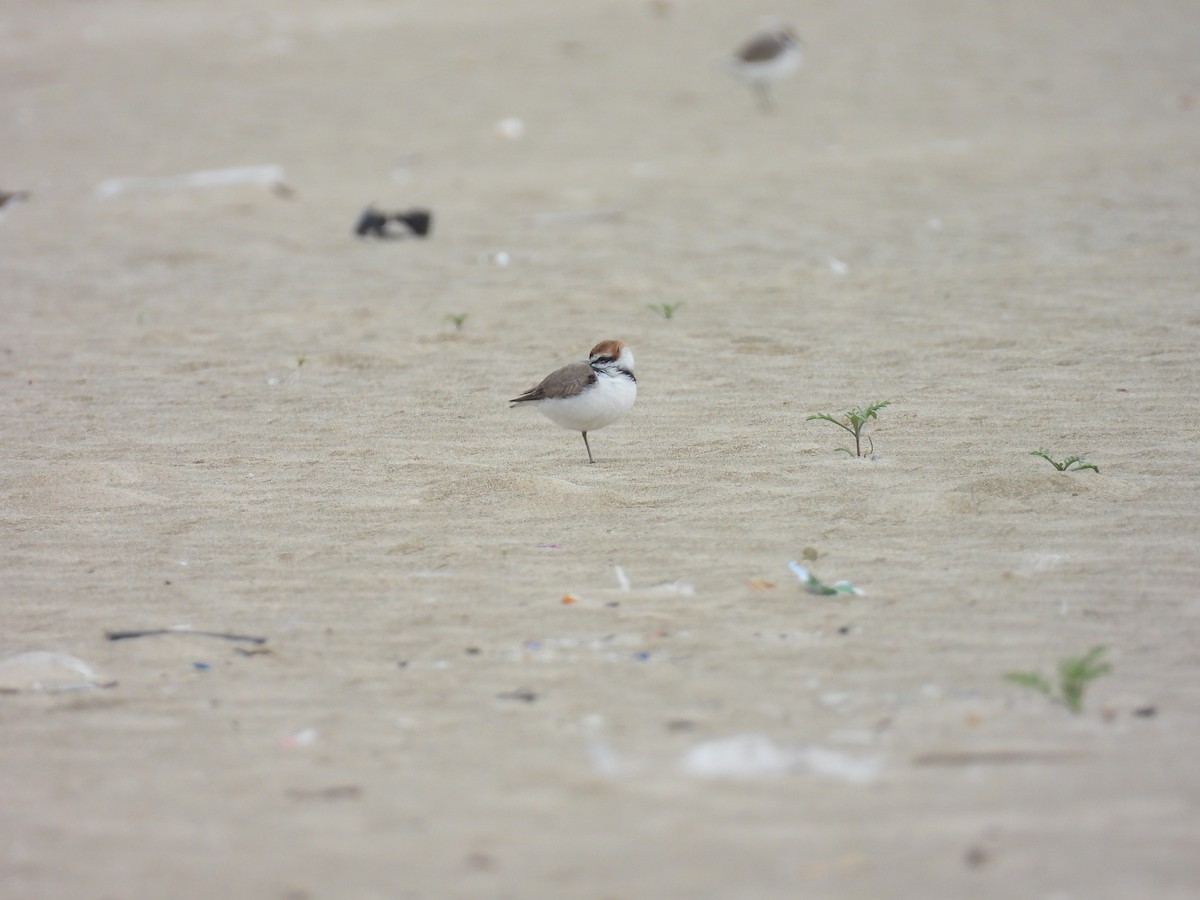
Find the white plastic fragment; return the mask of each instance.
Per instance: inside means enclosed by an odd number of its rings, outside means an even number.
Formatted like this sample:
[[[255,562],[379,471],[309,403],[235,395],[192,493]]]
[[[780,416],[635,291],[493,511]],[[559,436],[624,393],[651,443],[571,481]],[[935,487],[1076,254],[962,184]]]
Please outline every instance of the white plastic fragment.
[[[686,774],[703,778],[731,778],[740,779],[775,776],[792,773],[805,773],[861,786],[875,782],[883,771],[883,756],[858,757],[815,745],[798,751],[779,747],[768,738],[757,734],[744,734],[708,741],[695,746],[685,754],[680,766]]]
[[[782,774],[790,770],[795,763],[795,754],[778,747],[767,737],[755,734],[745,734],[707,741],[692,747],[684,756],[681,765],[684,772],[695,777],[710,778],[750,778]]]
[[[13,693],[30,692],[55,693],[111,687],[115,686],[116,682],[104,678],[95,672],[89,664],[77,657],[69,654],[46,651],[26,651],[9,656],[0,662],[0,693]]]
[[[846,275],[849,271],[849,267],[846,263],[839,259],[831,256],[828,261],[829,267],[833,273],[840,275]]]
[[[96,188],[96,195],[101,198],[110,198],[126,193],[144,191],[158,191],[250,185],[263,186],[278,192],[288,190],[284,178],[284,170],[281,165],[265,165],[204,170],[176,176],[146,177],[119,177],[105,180]]]
[[[672,581],[670,582],[663,582],[653,586],[652,590],[675,593],[686,596],[693,596],[695,593],[695,588],[692,584],[681,581]]]
[[[631,587],[630,579],[621,565],[614,565],[614,573],[621,591],[626,592],[630,591]]]

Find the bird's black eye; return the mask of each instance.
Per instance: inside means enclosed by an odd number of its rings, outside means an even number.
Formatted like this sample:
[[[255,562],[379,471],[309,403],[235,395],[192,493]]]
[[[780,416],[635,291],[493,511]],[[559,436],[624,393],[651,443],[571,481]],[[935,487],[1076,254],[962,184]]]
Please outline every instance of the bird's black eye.
[[[615,362],[615,357],[610,356],[606,355],[596,356],[596,361],[600,363],[609,364]]]

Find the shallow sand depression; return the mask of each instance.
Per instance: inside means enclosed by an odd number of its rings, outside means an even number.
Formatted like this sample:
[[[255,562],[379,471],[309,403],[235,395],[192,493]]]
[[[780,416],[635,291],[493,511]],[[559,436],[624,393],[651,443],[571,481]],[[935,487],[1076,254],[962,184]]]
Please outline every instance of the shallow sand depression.
[[[1200,880],[1199,469],[1196,453],[1200,189],[1200,15],[1191,3],[856,3],[752,9],[712,2],[430,3],[53,2],[0,12],[0,189],[32,192],[0,219],[0,598],[0,797],[0,895],[33,898],[393,898],[1192,897]],[[608,337],[635,349],[639,400],[627,420],[591,434],[592,466],[577,435],[505,402]],[[765,115],[720,61],[754,30],[758,13],[779,12],[803,38],[808,56]],[[1113,670],[1090,684],[1079,716],[1004,674],[1054,669],[1098,645]],[[279,165],[288,191],[262,183],[97,192],[106,180]],[[352,227],[370,202],[385,210],[432,209],[430,237],[354,238]],[[808,416],[882,401],[868,460],[837,452],[848,436]],[[822,581],[852,580],[863,595],[814,596],[787,567],[807,550]],[[1043,447],[1100,468],[1061,474],[1029,452]],[[167,630],[110,642],[106,631]]]

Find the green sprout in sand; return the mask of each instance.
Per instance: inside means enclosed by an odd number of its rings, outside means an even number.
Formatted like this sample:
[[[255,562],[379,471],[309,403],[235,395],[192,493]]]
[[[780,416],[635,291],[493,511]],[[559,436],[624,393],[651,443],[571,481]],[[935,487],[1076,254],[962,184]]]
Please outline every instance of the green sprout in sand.
[[[859,457],[873,453],[873,442],[868,434],[869,449],[865,455],[862,451],[861,442],[863,428],[869,419],[877,419],[878,411],[890,405],[891,400],[885,400],[860,408],[855,408],[845,412],[838,418],[826,413],[816,414],[807,417],[805,421],[820,420],[835,424],[853,436],[855,445],[853,452],[845,447],[836,448],[852,456]]]
[[[1035,672],[1013,672],[1006,675],[1005,680],[1034,689],[1065,705],[1075,714],[1082,713],[1084,693],[1092,680],[1111,672],[1111,665],[1100,660],[1106,649],[1102,646],[1097,646],[1081,657],[1064,659],[1059,662],[1059,683],[1057,691],[1046,678]]]
[[[648,304],[647,308],[656,313],[666,320],[670,320],[673,316],[676,310],[683,305],[683,300],[675,303],[668,303]]]
[[[1072,455],[1067,457],[1060,462],[1053,459],[1047,449],[1039,449],[1031,452],[1030,455],[1037,456],[1046,460],[1058,471],[1080,471],[1089,469],[1099,474],[1100,470],[1095,464],[1089,463],[1083,455]]]
[[[446,316],[447,321],[451,322],[454,326],[456,331],[462,331],[469,316],[469,313],[451,313]]]

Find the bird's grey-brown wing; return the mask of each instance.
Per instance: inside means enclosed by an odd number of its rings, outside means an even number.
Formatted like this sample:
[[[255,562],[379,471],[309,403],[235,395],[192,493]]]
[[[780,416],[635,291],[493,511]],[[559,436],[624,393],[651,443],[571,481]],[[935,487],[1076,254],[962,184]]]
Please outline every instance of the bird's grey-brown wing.
[[[782,53],[784,49],[785,39],[778,34],[764,34],[753,39],[739,51],[738,56],[743,62],[760,62],[773,59]]]
[[[576,395],[589,385],[596,382],[597,377],[591,366],[585,362],[576,362],[563,367],[548,375],[541,383],[511,401],[512,404],[549,399],[559,399]]]

